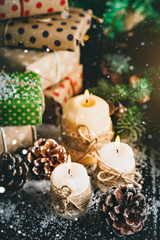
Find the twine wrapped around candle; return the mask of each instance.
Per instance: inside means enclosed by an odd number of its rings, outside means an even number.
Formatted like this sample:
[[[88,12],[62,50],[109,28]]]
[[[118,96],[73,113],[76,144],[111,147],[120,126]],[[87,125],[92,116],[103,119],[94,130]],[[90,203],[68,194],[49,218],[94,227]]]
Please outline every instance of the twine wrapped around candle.
[[[98,151],[104,144],[109,143],[113,136],[112,126],[112,122],[110,121],[108,125],[105,129],[99,133],[93,134],[90,133],[89,128],[85,125],[79,125],[77,130],[77,134],[67,131],[67,129],[63,123],[63,120],[62,123],[62,138],[63,144],[65,147],[67,151],[67,153],[70,153],[73,161],[86,165],[92,165],[96,163],[97,163],[98,155]]]
[[[140,189],[142,188],[142,185],[138,183],[141,179],[142,177],[140,173],[134,169],[130,172],[126,173],[127,172],[120,172],[111,167],[99,159],[98,162],[97,173],[98,171],[97,178],[97,184],[100,188],[101,190],[105,192],[109,187],[114,187],[120,185],[127,185],[132,184],[136,186]],[[103,166],[103,171],[102,168],[102,164]],[[136,180],[135,178],[136,176]]]
[[[60,189],[56,187],[55,186],[52,181],[51,188],[51,198],[56,211],[63,217],[66,218],[70,218],[82,216],[84,212],[85,213],[89,206],[89,204],[91,197],[91,185],[89,184],[86,190],[80,194],[74,194],[74,190],[73,192],[69,187],[70,186],[62,186]]]

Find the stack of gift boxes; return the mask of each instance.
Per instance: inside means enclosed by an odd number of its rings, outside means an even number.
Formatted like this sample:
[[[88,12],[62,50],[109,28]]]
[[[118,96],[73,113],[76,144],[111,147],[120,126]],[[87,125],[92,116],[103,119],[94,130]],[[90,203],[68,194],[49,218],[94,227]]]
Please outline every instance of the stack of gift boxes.
[[[90,27],[92,15],[92,11],[72,8],[68,9],[68,4],[67,0],[48,0],[44,1],[34,0],[10,1],[0,1],[0,69],[4,71],[0,76],[0,124],[1,128],[0,135],[0,149],[7,148],[7,144],[10,145],[11,140],[7,134],[11,131],[15,131],[15,136],[22,138],[14,141],[14,150],[18,149],[17,143],[22,140],[27,144],[30,140],[26,140],[28,132],[34,132],[32,127],[43,123],[48,123],[57,124],[60,118],[59,107],[63,105],[67,100],[81,91],[82,87],[83,67],[80,63],[80,44],[83,44],[84,35]],[[19,144],[22,149],[25,144]],[[32,145],[32,140],[28,145]]]

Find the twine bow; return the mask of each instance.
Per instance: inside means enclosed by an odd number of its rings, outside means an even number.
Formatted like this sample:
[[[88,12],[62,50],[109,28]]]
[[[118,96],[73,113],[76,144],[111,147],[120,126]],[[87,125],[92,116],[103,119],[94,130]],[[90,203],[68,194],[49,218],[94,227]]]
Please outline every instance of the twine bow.
[[[104,144],[109,142],[113,136],[112,126],[112,122],[110,121],[109,120],[108,124],[105,129],[104,129],[100,132],[94,134],[94,137],[90,132],[89,128],[85,125],[79,125],[77,128],[77,133],[75,134],[68,130],[62,118],[62,139],[63,143],[67,149],[68,152],[71,153],[72,157],[76,159],[74,160],[77,162],[83,161],[87,154],[88,156],[89,154],[89,159],[93,158],[94,159],[94,163],[99,159],[99,155],[98,151]],[[87,159],[85,159],[85,164],[87,164]]]
[[[140,189],[142,189],[142,185],[138,183],[141,179],[142,177],[140,173],[136,171],[128,172],[130,173],[120,172],[112,168],[103,162],[99,159],[99,161],[103,163],[105,165],[106,169],[102,171],[99,172],[97,176],[98,181],[104,185],[106,185],[108,184],[113,186],[117,186],[118,181],[119,182],[123,182],[129,184],[133,184],[139,188]],[[134,180],[128,176],[133,176],[133,175],[137,177],[137,178],[138,179]]]
[[[95,151],[95,153],[99,156],[98,150],[97,149],[95,145],[97,142],[98,144],[98,138],[94,137],[96,138],[91,138],[91,136],[89,128],[85,125],[79,125],[78,128],[78,132],[81,137],[87,141],[88,146],[84,153],[78,160],[79,161],[83,158],[88,154],[90,153],[92,148],[94,149],[91,151]]]
[[[83,212],[88,205],[89,203],[91,194],[90,185],[88,187],[83,193],[83,199],[78,197],[80,196],[79,195],[75,197],[73,196],[72,195],[72,190],[66,185],[63,186],[59,189],[52,185],[51,190],[51,195],[55,209],[60,214],[68,215],[72,216],[73,214],[68,210],[78,210],[80,213]]]
[[[68,208],[68,204],[71,203],[73,207],[79,210],[80,211],[82,211],[81,207],[79,207],[75,202],[74,203],[70,197],[72,193],[72,190],[67,186],[65,185],[60,188],[62,189],[58,189],[59,196],[61,197],[57,203],[56,202],[55,207],[58,213],[59,212],[61,214],[66,214],[66,213],[70,215],[70,214],[67,209]]]

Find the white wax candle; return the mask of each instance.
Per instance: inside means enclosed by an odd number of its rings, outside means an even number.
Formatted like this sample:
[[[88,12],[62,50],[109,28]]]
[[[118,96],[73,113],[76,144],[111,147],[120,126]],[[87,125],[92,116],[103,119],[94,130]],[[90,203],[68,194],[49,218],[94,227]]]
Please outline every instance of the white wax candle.
[[[68,170],[68,168],[67,163],[60,164],[60,165],[56,167],[51,176],[53,184],[56,186],[54,187],[60,188],[65,185],[66,185],[72,190],[72,194],[75,195],[77,195],[85,191],[88,187],[90,183],[89,181],[89,177],[86,170],[83,165],[76,163],[72,162],[71,165],[71,170],[69,175]]]
[[[65,103],[63,107],[63,116],[62,120],[65,125],[65,127],[71,131],[72,132],[77,132],[77,127],[80,125],[86,125],[89,129],[91,134],[100,132],[108,127],[108,126],[110,122],[109,106],[106,101],[99,97],[94,95],[89,95],[89,93],[86,94],[83,94],[72,98]]]
[[[103,146],[99,152],[101,160],[108,165],[118,171],[127,173],[133,171],[135,167],[135,163],[134,154],[132,149],[128,144],[122,143],[120,142],[118,147],[114,141]]]

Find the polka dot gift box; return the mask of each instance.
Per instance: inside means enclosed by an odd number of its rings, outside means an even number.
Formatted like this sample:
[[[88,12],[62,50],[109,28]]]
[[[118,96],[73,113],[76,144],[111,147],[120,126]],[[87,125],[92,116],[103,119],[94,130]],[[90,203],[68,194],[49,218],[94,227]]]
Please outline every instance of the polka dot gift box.
[[[85,11],[81,9],[77,9],[71,8],[68,15],[64,17],[61,13],[57,13],[48,16],[34,17],[30,17],[26,19],[19,19],[4,21],[1,22],[0,27],[0,45],[10,46],[42,49],[61,50],[75,51],[77,45],[82,44],[83,46],[83,39],[85,34],[90,27],[92,15],[92,10]]]
[[[44,91],[45,97],[51,97],[62,106],[66,102],[74,95],[77,95],[82,90],[83,78],[83,65],[81,64],[80,63],[76,71],[68,77],[67,77],[58,84],[52,85],[54,86],[49,87]]]
[[[29,50],[27,49],[24,50],[20,49],[10,48],[4,47],[0,48],[0,69],[5,69],[6,72],[14,72],[19,71],[17,72],[31,71],[39,74],[40,78],[41,78],[42,88],[44,89],[54,84],[60,83],[59,82],[59,81],[72,74],[77,68],[79,64],[80,60],[80,50],[79,46],[77,46],[75,51],[74,52],[66,51],[57,51],[53,52]]]
[[[37,125],[42,123],[42,116],[44,107],[43,94],[41,87],[40,79],[38,75],[34,73],[30,72],[28,73],[16,73],[6,74],[4,73],[0,74],[0,126],[6,126],[29,125]]]
[[[55,12],[61,12],[68,9],[68,1],[66,0],[13,0],[0,0],[0,20],[8,19],[12,18],[16,18],[29,16],[43,14],[49,14]]]

